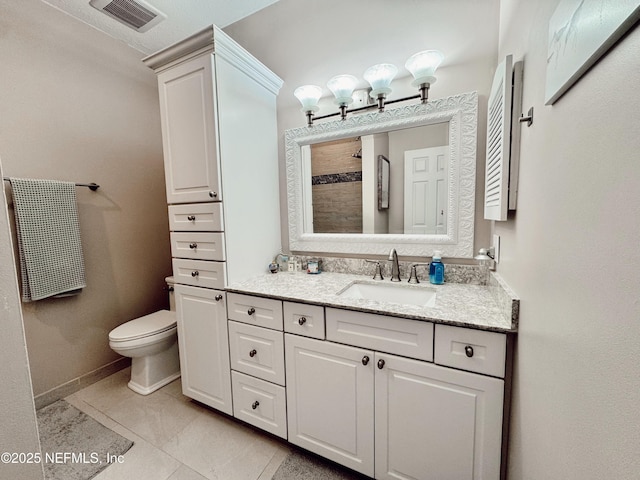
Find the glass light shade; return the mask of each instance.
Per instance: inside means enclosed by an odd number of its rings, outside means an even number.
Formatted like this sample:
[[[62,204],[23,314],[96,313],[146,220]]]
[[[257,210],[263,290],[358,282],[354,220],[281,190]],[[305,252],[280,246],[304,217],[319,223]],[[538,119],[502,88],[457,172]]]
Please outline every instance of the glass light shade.
[[[332,78],[328,81],[327,86],[332,92],[336,98],[335,103],[339,105],[347,105],[353,102],[352,94],[359,79],[352,75],[339,75]]]
[[[419,86],[425,83],[433,84],[437,80],[434,75],[436,70],[443,60],[444,58],[443,54],[436,50],[425,50],[417,53],[410,57],[405,64],[405,66],[413,76],[415,80],[412,83],[413,86]]]
[[[378,64],[369,68],[364,72],[363,76],[367,82],[371,85],[372,91],[370,92],[370,96],[375,99],[381,94],[385,96],[391,92],[390,84],[398,72],[397,67],[391,64]]]
[[[319,109],[318,102],[322,94],[322,90],[320,87],[313,85],[305,85],[297,88],[294,92],[294,94],[302,104],[303,110],[305,112],[317,112]]]

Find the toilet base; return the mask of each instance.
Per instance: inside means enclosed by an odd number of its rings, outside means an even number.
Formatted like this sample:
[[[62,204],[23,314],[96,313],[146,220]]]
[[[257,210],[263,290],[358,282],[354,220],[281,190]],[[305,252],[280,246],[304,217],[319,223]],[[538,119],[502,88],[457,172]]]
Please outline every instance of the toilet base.
[[[173,381],[181,376],[179,358],[177,339],[175,340],[171,347],[153,355],[132,358],[131,371],[131,378],[128,383],[128,387],[135,392],[142,395],[147,395],[155,391]]]

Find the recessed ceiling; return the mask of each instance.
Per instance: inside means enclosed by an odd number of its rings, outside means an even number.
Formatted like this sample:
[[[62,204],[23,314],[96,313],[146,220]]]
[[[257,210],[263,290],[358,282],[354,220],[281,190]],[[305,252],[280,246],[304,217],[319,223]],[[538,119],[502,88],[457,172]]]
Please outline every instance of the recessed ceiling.
[[[187,37],[209,25],[214,24],[222,28],[254,13],[278,1],[278,0],[192,0],[187,1],[167,0],[145,0],[145,2],[166,15],[166,19],[144,33],[137,32],[89,5],[89,0],[44,0],[42,1],[113,37],[123,41],[135,49],[146,54],[153,53]]]

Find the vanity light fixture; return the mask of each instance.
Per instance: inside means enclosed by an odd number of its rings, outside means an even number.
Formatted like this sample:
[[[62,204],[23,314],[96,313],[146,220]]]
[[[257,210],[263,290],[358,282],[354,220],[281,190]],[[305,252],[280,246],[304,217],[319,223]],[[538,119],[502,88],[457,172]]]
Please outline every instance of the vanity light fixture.
[[[386,101],[387,96],[391,93],[391,84],[398,71],[397,67],[389,63],[375,65],[369,68],[364,72],[363,77],[371,86],[370,98],[376,100],[376,104],[350,109],[346,109],[353,101],[353,92],[359,80],[351,75],[338,75],[329,80],[327,86],[335,96],[335,102],[339,107],[339,112],[318,116],[313,115],[319,110],[318,102],[322,94],[322,89],[314,85],[306,85],[297,88],[294,93],[301,103],[303,111],[307,117],[307,123],[310,128],[314,121],[340,115],[342,120],[345,120],[348,113],[366,110],[377,107],[379,112],[383,112],[386,105],[419,98],[422,104],[427,104],[429,87],[436,81],[435,72],[444,58],[443,54],[436,50],[426,50],[415,54],[409,58],[405,64],[406,69],[412,74],[414,79],[411,85],[419,87],[419,94],[390,101]]]

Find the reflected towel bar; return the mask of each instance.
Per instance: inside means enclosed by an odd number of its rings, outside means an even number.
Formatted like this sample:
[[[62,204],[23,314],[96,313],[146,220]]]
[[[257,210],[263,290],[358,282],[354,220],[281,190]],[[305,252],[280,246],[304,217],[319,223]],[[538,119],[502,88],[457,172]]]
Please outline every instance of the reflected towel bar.
[[[75,183],[76,186],[85,187],[87,187],[93,191],[95,191],[100,187],[98,184],[91,182],[93,183]],[[10,178],[4,177],[3,180],[9,182],[10,184]]]

